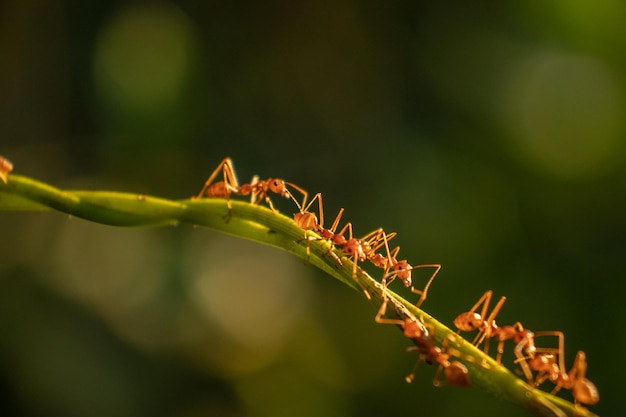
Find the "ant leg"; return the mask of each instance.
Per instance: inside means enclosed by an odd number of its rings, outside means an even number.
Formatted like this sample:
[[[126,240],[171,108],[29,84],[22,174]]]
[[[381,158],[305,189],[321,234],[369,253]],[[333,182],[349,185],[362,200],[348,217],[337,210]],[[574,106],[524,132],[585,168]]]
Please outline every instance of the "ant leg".
[[[387,257],[387,261],[386,265],[381,282],[384,287],[388,286],[394,280],[397,275],[395,272],[389,273],[389,269],[390,270],[399,252],[400,248],[399,246],[392,251],[389,250],[388,242],[391,238],[383,231],[383,241],[385,248]],[[392,237],[396,235],[394,232]],[[387,283],[387,278],[389,280]]]
[[[230,200],[230,195],[233,193],[238,193],[240,189],[236,174],[234,170],[233,164],[231,159],[227,157],[219,164],[206,181],[199,193],[190,199],[195,200],[202,198],[205,194],[210,197],[225,198],[227,201],[228,212],[224,218],[227,223],[231,216],[232,206]],[[221,186],[218,186],[219,182],[215,183],[214,182],[221,170],[223,178]]]
[[[232,170],[232,160],[228,157],[223,160],[218,165],[209,177],[205,182],[199,193],[191,199],[198,199],[202,198],[209,187],[213,182],[217,176],[221,171],[224,177],[224,181],[226,181],[226,172],[229,166]]]
[[[388,300],[386,294],[384,294],[384,298],[380,308],[375,317],[375,322],[381,324],[391,324],[395,325],[404,326],[405,320],[398,319],[394,319],[383,317],[386,313],[387,306]]]
[[[438,386],[445,385],[449,383],[456,386],[463,387],[468,387],[470,384],[469,372],[466,366],[462,363],[458,361],[450,361],[450,356],[461,357],[460,351],[454,348],[448,348],[448,342],[456,338],[454,337],[456,336],[448,334],[444,339],[441,346],[441,353],[438,361],[440,365],[433,381],[433,385]],[[443,368],[445,379],[437,379]]]
[[[302,205],[295,199],[291,193],[289,195],[298,208],[299,212],[294,215],[294,220],[298,226],[304,229],[305,239],[307,242],[307,257],[310,257],[310,245],[311,241],[322,240],[328,240],[323,237],[316,237],[308,236],[306,231],[311,230],[320,234],[324,234],[323,223],[324,225],[324,215],[322,197],[322,193],[317,193],[309,203],[302,209],[304,202],[306,199],[306,194]],[[308,211],[310,208],[317,199],[320,218],[319,223],[314,213]],[[333,251],[333,244],[331,241],[331,246],[328,251],[328,254],[336,260],[339,265],[343,265],[340,259]],[[340,218],[343,212],[342,208],[337,218]],[[332,231],[330,234],[334,234]]]
[[[558,365],[561,372],[565,372],[565,361],[564,357],[565,353],[564,344],[564,336],[563,332],[559,331],[539,331],[535,333],[535,337],[550,336],[554,336],[558,338],[558,348],[547,348],[537,349],[537,351],[552,353],[556,352],[559,358],[559,363]]]
[[[445,385],[449,382],[444,379],[440,378],[441,372],[444,371],[444,376],[446,373],[445,369],[446,369],[450,366],[449,355],[445,354],[448,342],[455,336],[447,335],[442,342],[439,356],[436,359],[439,365],[433,379],[433,385],[436,387],[440,387]]]
[[[514,353],[516,357],[515,363],[519,363],[526,378],[529,385],[533,384],[534,380],[533,376],[527,361],[528,357],[525,356],[522,352],[526,344],[526,340],[522,340],[516,345],[514,349]]]
[[[306,240],[306,245],[307,261],[310,257],[310,241],[319,239],[307,235],[308,230],[318,232],[320,228],[320,224],[315,214],[315,213],[309,211],[310,208],[317,199],[318,202],[320,215],[323,223],[323,214],[321,193],[317,193],[311,201],[303,208],[294,197],[290,192],[289,196],[297,206],[299,212],[294,215],[294,223],[304,231],[304,240]]]
[[[374,252],[384,246],[384,240],[386,236],[387,243],[398,234],[396,232],[386,233],[381,227],[369,233],[359,240],[364,242],[369,248],[370,252]]]
[[[334,235],[338,237],[346,238],[344,236],[347,230],[349,238],[343,243],[343,251],[348,257],[352,258],[353,262],[352,273],[352,278],[356,279],[357,268],[359,260],[363,260],[365,257],[362,247],[362,243],[357,239],[353,238],[353,234],[352,223],[348,222],[339,232]],[[333,227],[337,224],[333,223]]]
[[[415,374],[419,365],[422,360],[421,354],[420,356],[417,360],[411,372],[405,377],[405,381],[408,383],[412,383],[415,377]],[[410,352],[417,349],[414,345],[411,347],[407,348],[407,352]],[[439,369],[438,370],[436,376],[437,377],[438,377]]]
[[[481,336],[478,340],[475,345],[478,346],[484,341],[485,344],[484,349],[485,354],[488,354],[490,342],[492,336],[492,332],[495,327],[495,319],[503,305],[506,300],[506,296],[502,296],[498,302],[485,322],[486,325],[484,331]]]
[[[455,318],[454,323],[455,327],[458,329],[457,334],[463,331],[469,331],[478,330],[478,333],[471,344],[476,345],[484,331],[485,318],[492,296],[493,291],[488,290],[481,296],[477,302],[473,305],[469,311],[462,313]],[[475,313],[476,309],[482,305],[481,314]]]
[[[306,191],[302,188],[294,184],[289,182],[285,182],[285,185],[287,185],[293,188],[297,191],[303,196],[302,205],[303,206],[305,205],[308,197],[308,192]],[[287,189],[288,196],[286,197],[291,197],[293,200],[293,196],[292,193],[288,190]],[[321,193],[317,193],[320,195],[321,197]]]
[[[419,301],[415,304],[418,309],[427,297],[428,290],[435,277],[441,269],[441,264],[422,264],[424,265],[419,265],[412,267],[412,271],[413,270],[426,267],[431,268],[435,268],[435,270],[422,290],[416,290],[412,285],[411,291],[416,294],[420,295]]]
[[[321,236],[330,242],[330,247],[327,254],[331,255],[338,263],[341,267],[343,264],[338,255],[334,251],[335,245],[342,245],[346,243],[345,237],[341,234],[335,233],[344,212],[343,206],[339,211],[330,228],[328,229],[323,229],[323,227],[320,227],[320,232]],[[323,219],[322,213],[320,215],[321,219]],[[324,225],[321,222],[320,225]]]

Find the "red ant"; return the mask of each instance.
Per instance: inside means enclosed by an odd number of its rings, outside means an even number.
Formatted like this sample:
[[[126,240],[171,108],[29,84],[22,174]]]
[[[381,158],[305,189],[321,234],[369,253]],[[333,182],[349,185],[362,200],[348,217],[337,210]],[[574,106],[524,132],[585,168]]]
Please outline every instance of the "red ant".
[[[500,327],[497,326],[494,321],[492,325],[491,337],[498,337],[498,343],[496,361],[500,364],[504,349],[504,344],[506,340],[511,340],[515,343],[514,354],[519,358],[523,356],[522,351],[526,352],[527,355],[533,355],[536,349],[534,341],[535,334],[531,331],[524,328],[521,322],[517,322],[513,325],[507,325]]]
[[[258,204],[264,199],[272,211],[277,212],[272,203],[268,193],[274,193],[286,198],[293,197],[287,186],[293,188],[303,195],[303,203],[306,201],[308,193],[303,189],[294,184],[278,178],[270,178],[266,180],[259,180],[258,176],[254,176],[250,183],[239,185],[238,179],[234,170],[233,163],[231,159],[227,157],[220,163],[207,180],[198,194],[191,199],[198,199],[204,196],[227,199],[229,214],[232,207],[230,201],[231,194],[244,196],[251,195],[251,204]],[[221,171],[223,180],[214,182]]]
[[[314,231],[320,235],[319,240],[326,240],[330,242],[330,247],[328,253],[342,266],[341,260],[333,250],[336,247],[341,247],[343,253],[353,259],[352,278],[356,280],[357,266],[358,262],[366,259],[365,251],[367,247],[368,242],[363,240],[353,238],[352,223],[347,223],[338,233],[336,231],[344,211],[343,207],[340,209],[333,223],[329,229],[324,228],[324,219],[322,197],[321,193],[317,193],[313,198],[303,209],[304,201],[301,205],[292,195],[291,198],[297,206],[299,211],[294,216],[294,222],[305,231],[305,238],[307,242],[306,254],[310,257],[310,242],[317,239],[311,237],[306,234],[307,231]],[[320,218],[319,222],[315,213],[309,211],[309,209],[317,199]],[[363,287],[362,289],[367,298],[371,299],[370,295]],[[348,231],[348,238],[344,237]]]
[[[8,175],[13,169],[13,164],[7,159],[1,156],[0,157],[0,180],[2,180],[6,185]]]
[[[337,262],[341,265],[341,261],[337,255],[333,252],[333,248],[336,244],[341,245],[345,244],[345,239],[342,235],[334,234],[339,219],[343,213],[343,207],[340,211],[331,229],[323,229],[324,219],[322,197],[321,193],[317,193],[304,209],[301,204],[292,196],[291,197],[298,208],[298,213],[294,213],[294,221],[305,233],[305,237],[307,244],[306,249],[307,257],[310,257],[310,242],[318,239],[307,236],[307,231],[313,231],[321,236],[320,240],[327,240],[331,242],[331,246],[328,253],[335,258]],[[307,211],[317,199],[318,205],[318,209],[320,217],[319,221],[314,212]]]
[[[323,227],[324,219],[321,193],[318,193],[304,209],[300,208],[303,206],[296,202],[300,210],[294,217],[294,221],[305,230],[313,230],[321,236],[321,239],[330,241],[331,245],[330,253],[341,263],[337,256],[332,251],[332,247],[340,247],[343,253],[353,260],[352,277],[356,278],[358,262],[364,262],[367,258],[366,252],[369,250],[369,239],[375,232],[369,234],[363,239],[358,239],[353,237],[352,223],[346,223],[342,229],[336,232],[344,211],[341,207],[329,230]],[[308,212],[309,207],[316,198],[318,200],[318,204],[320,216],[320,222],[318,223],[314,213]],[[307,255],[311,252],[307,246]]]
[[[379,254],[375,254],[375,259],[371,259],[373,263],[384,269],[382,284],[385,289],[396,277],[402,281],[405,287],[411,287],[411,292],[421,295],[415,306],[420,307],[427,297],[428,289],[441,268],[441,264],[424,264],[415,266],[411,266],[406,260],[402,260],[398,261],[397,258],[400,248],[399,246],[392,251],[389,250],[388,242],[390,239],[381,228],[379,229],[382,234],[383,243],[386,249],[387,257],[383,257]],[[422,290],[416,290],[412,285],[412,271],[419,268],[435,268],[435,270]]]
[[[558,337],[558,348],[536,348],[537,354],[528,358],[524,357],[519,358],[517,362],[519,362],[529,383],[535,386],[539,386],[548,379],[556,385],[550,394],[556,394],[561,388],[571,390],[574,400],[576,404],[582,403],[588,405],[596,404],[599,400],[599,393],[595,384],[586,378],[586,371],[587,367],[586,356],[583,351],[578,351],[573,364],[569,372],[565,372],[564,354],[564,336],[562,332],[558,331],[535,332],[537,337],[544,336],[554,336]],[[534,379],[531,370],[539,372]]]
[[[460,334],[461,331],[469,331],[478,330],[478,333],[472,342],[473,346],[478,346],[486,339],[484,352],[488,353],[489,344],[488,341],[493,336],[496,331],[497,327],[495,319],[506,299],[503,295],[492,311],[489,317],[485,318],[491,299],[492,291],[490,290],[485,292],[481,298],[475,303],[469,311],[462,313],[455,318],[454,324]],[[482,309],[480,314],[474,311],[482,304]]]
[[[478,333],[472,343],[477,346],[484,342],[485,346],[484,351],[488,354],[489,346],[489,342],[491,338],[498,338],[498,343],[496,361],[500,364],[504,350],[504,343],[508,340],[514,340],[515,346],[514,353],[518,359],[524,357],[523,350],[528,356],[532,356],[536,350],[534,340],[535,334],[531,331],[524,328],[521,322],[517,322],[512,325],[507,325],[500,327],[496,324],[495,319],[506,299],[503,295],[496,305],[489,316],[485,319],[492,295],[492,291],[487,291],[468,312],[462,313],[454,319],[454,323],[459,331],[467,331],[478,330]],[[475,311],[482,303],[483,307],[480,315]]]
[[[580,403],[590,405],[596,404],[599,400],[599,393],[595,384],[586,378],[586,371],[587,367],[586,356],[583,351],[578,351],[572,367],[568,373],[561,372],[556,382],[556,386],[552,393],[555,394],[562,388],[571,390],[575,403]]]
[[[453,338],[450,334],[445,338],[441,348],[434,345],[434,339],[432,333],[422,321],[410,316],[406,313],[398,313],[406,317],[403,319],[392,319],[384,317],[387,306],[387,298],[385,298],[375,318],[376,323],[397,325],[401,327],[405,336],[413,341],[415,346],[407,349],[407,351],[416,351],[421,355],[413,370],[405,379],[409,384],[414,378],[415,370],[421,359],[429,363],[438,363],[444,370],[444,376],[448,383],[461,387],[466,387],[470,385],[469,372],[464,364],[458,361],[450,361],[451,353],[459,357],[459,351],[446,350],[447,342]],[[440,374],[440,368],[435,375],[432,383],[436,386],[442,385],[438,378]]]

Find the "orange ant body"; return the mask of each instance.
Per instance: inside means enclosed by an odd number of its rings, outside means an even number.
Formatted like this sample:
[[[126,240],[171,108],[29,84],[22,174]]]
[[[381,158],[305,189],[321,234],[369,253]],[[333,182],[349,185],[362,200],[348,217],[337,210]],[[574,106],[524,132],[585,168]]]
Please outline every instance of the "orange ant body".
[[[293,188],[303,195],[303,203],[306,202],[308,193],[303,189],[294,184],[278,178],[270,178],[266,180],[260,180],[255,175],[250,183],[240,185],[235,172],[232,160],[227,157],[221,162],[209,177],[198,194],[192,199],[198,199],[204,197],[222,198],[227,199],[229,214],[232,207],[230,201],[231,194],[243,196],[251,195],[251,204],[258,204],[264,200],[268,205],[272,211],[277,212],[269,196],[270,192],[287,198],[293,197],[288,187]],[[221,172],[223,180],[219,181],[215,181]]]
[[[536,354],[529,357],[520,357],[517,362],[519,362],[530,385],[538,386],[547,380],[549,380],[554,383],[555,387],[551,393],[555,394],[561,389],[571,390],[575,403],[590,405],[596,404],[599,400],[599,393],[595,384],[586,378],[586,371],[587,367],[586,356],[583,351],[578,351],[573,364],[569,372],[565,372],[564,349],[564,336],[562,332],[558,331],[544,331],[535,333],[536,337],[545,336],[554,336],[558,337],[558,348],[536,348]],[[534,379],[532,375],[532,371],[538,372]]]
[[[595,384],[586,378],[586,371],[587,367],[586,356],[583,351],[578,351],[572,367],[568,373],[561,372],[556,381],[556,386],[552,393],[555,394],[562,388],[571,390],[575,403],[580,403],[590,405],[596,404],[599,400],[599,393]]]
[[[337,217],[333,223],[331,229],[326,229],[323,227],[324,223],[324,216],[322,198],[321,193],[317,193],[305,208],[292,196],[291,197],[298,208],[298,213],[294,213],[294,221],[300,228],[304,230],[307,243],[306,250],[307,256],[310,256],[310,242],[317,239],[307,236],[306,231],[313,231],[321,236],[318,240],[326,240],[330,242],[331,246],[328,252],[341,266],[342,263],[338,256],[333,252],[334,245],[342,245],[346,243],[345,237],[341,234],[336,234],[335,231],[339,221],[345,209],[341,208]],[[320,221],[314,213],[309,211],[310,208],[317,199]]]
[[[454,324],[460,334],[461,331],[469,331],[478,330],[478,333],[472,342],[476,347],[486,340],[484,351],[488,353],[489,344],[488,342],[497,330],[497,326],[494,320],[507,298],[503,296],[496,305],[489,316],[485,318],[488,310],[492,295],[492,291],[490,290],[485,292],[469,311],[460,314],[454,319]],[[481,304],[483,306],[480,314],[475,312]]]
[[[474,306],[467,312],[462,313],[455,318],[454,324],[460,332],[478,330],[478,333],[471,344],[478,346],[484,342],[485,344],[484,351],[488,354],[489,346],[489,342],[491,338],[498,338],[496,362],[500,363],[504,352],[504,343],[508,340],[513,340],[515,344],[514,353],[518,359],[524,357],[523,351],[529,357],[533,355],[536,350],[534,340],[535,334],[531,331],[524,328],[521,322],[517,322],[512,325],[507,325],[500,327],[496,324],[495,319],[506,299],[503,295],[492,311],[489,317],[485,318],[492,296],[491,290],[484,293]],[[474,311],[482,304],[482,309],[480,314]]]
[[[304,200],[302,205],[292,198],[298,207],[299,212],[294,215],[294,222],[301,228],[306,231],[311,230],[317,233],[321,236],[321,240],[326,240],[331,243],[331,247],[329,251],[336,260],[341,264],[340,260],[332,250],[335,247],[341,248],[343,254],[347,256],[353,260],[352,277],[356,278],[358,262],[364,262],[367,258],[366,252],[370,249],[370,237],[380,233],[381,229],[369,234],[363,239],[358,239],[353,237],[352,223],[346,223],[342,229],[337,232],[338,226],[344,212],[343,208],[340,209],[330,228],[327,229],[323,227],[324,223],[323,206],[321,193],[317,193],[313,198],[309,204],[303,208]],[[308,211],[314,200],[318,200],[318,207],[320,218],[319,223],[314,213]],[[306,237],[307,241],[307,255],[310,255],[310,238]]]
[[[303,209],[304,203],[300,204],[292,195],[291,197],[298,208],[298,213],[294,213],[294,221],[305,233],[305,238],[307,242],[306,253],[310,257],[310,242],[313,240],[326,240],[331,244],[328,253],[342,266],[341,260],[333,250],[336,247],[341,248],[342,253],[353,259],[352,278],[356,279],[357,268],[358,262],[366,261],[365,249],[368,242],[353,238],[352,223],[347,223],[338,233],[336,231],[344,211],[343,207],[340,209],[333,223],[329,229],[324,228],[324,219],[322,197],[321,193],[317,193],[313,198]],[[317,199],[320,217],[319,222],[315,213],[309,211],[310,208]],[[313,231],[320,235],[318,239],[308,236],[306,231]],[[362,289],[367,298],[371,299],[370,294],[363,287]],[[348,238],[344,235],[348,232]]]
[[[299,210],[294,216],[294,222],[305,231],[305,238],[307,242],[307,256],[310,256],[310,241],[315,239],[306,236],[306,231],[313,231],[319,234],[322,240],[327,240],[331,243],[330,254],[341,264],[340,260],[332,250],[334,246],[342,249],[342,253],[353,260],[352,277],[356,277],[358,263],[368,260],[378,267],[384,269],[383,280],[383,286],[387,286],[387,279],[390,283],[397,277],[401,279],[406,287],[411,287],[411,291],[421,296],[416,304],[418,308],[426,298],[429,287],[442,265],[436,264],[420,265],[413,267],[405,260],[398,261],[396,258],[400,248],[398,247],[391,251],[387,242],[396,236],[395,232],[387,234],[382,228],[376,229],[360,239],[353,237],[352,223],[348,223],[338,232],[336,231],[344,211],[342,207],[338,213],[330,228],[324,228],[324,219],[322,198],[321,193],[317,193],[305,207],[292,197]],[[423,290],[416,290],[412,285],[412,269],[427,267],[436,268]],[[318,204],[319,222],[315,213],[308,210],[317,199]],[[386,256],[375,252],[383,246],[386,248]]]
[[[501,327],[497,327],[494,322],[492,326],[491,337],[498,337],[498,343],[496,361],[500,364],[504,349],[504,344],[506,340],[511,340],[515,343],[514,354],[519,358],[523,356],[522,351],[526,352],[526,355],[533,356],[536,349],[534,341],[535,336],[533,332],[524,328],[521,322],[517,322],[513,325],[506,325]]]
[[[420,357],[413,370],[405,379],[410,383],[414,378],[416,367],[422,359],[428,363],[438,363],[440,368],[435,375],[433,382],[434,386],[439,386],[443,384],[438,378],[442,367],[444,370],[444,376],[447,382],[453,385],[461,387],[466,387],[470,385],[469,372],[464,364],[458,361],[450,361],[451,354],[451,350],[446,350],[447,343],[451,339],[451,335],[445,338],[441,348],[434,345],[434,338],[432,334],[423,322],[405,313],[399,313],[406,317],[403,319],[392,319],[384,317],[387,305],[387,299],[385,298],[375,318],[376,322],[382,324],[390,324],[397,325],[401,327],[405,336],[413,341],[415,346],[407,349],[407,351],[417,351]],[[460,354],[455,350],[454,353],[456,357]]]
[[[2,180],[6,185],[8,175],[13,169],[13,165],[9,160],[5,158],[0,156],[0,180]]]

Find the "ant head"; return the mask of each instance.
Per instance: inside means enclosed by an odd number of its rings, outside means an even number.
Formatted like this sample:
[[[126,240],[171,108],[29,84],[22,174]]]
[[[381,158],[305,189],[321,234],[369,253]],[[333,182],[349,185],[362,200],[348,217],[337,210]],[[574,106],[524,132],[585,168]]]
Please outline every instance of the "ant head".
[[[483,325],[484,321],[481,315],[477,313],[473,312],[465,312],[456,317],[454,321],[454,325],[461,331],[471,331],[475,330],[479,328]]]
[[[285,181],[277,178],[273,178],[275,179],[269,179],[268,182],[268,186],[269,190],[284,197],[290,197],[290,193],[288,191],[285,184]]]
[[[353,239],[348,239],[345,243],[343,247],[343,252],[350,257],[354,258],[356,260],[361,261],[365,260],[366,257],[361,244],[357,239],[351,238]]]
[[[410,264],[405,260],[394,263],[393,268],[394,273],[398,278],[402,280],[404,284],[408,289],[412,284],[412,278],[411,274],[412,268]]]

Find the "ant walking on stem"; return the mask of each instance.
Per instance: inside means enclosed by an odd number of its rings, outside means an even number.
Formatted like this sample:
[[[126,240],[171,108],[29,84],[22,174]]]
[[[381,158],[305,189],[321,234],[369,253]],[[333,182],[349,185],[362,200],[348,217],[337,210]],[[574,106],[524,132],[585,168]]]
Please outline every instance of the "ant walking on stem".
[[[377,254],[376,262],[372,261],[384,270],[382,281],[383,288],[386,288],[395,278],[399,278],[403,283],[406,288],[410,287],[413,293],[421,295],[415,306],[420,307],[427,297],[428,289],[441,268],[441,264],[425,264],[414,266],[410,265],[406,260],[402,260],[398,261],[397,258],[400,248],[399,246],[390,252],[388,242],[390,240],[389,236],[381,229],[383,243],[386,249],[386,257],[381,257],[381,255]],[[422,290],[416,290],[412,285],[412,271],[419,268],[435,268],[435,270]]]
[[[500,365],[504,349],[504,343],[508,340],[513,340],[515,344],[514,353],[518,359],[524,357],[524,353],[529,356],[533,356],[535,351],[534,332],[524,328],[521,322],[517,322],[512,325],[507,325],[500,327],[497,325],[495,319],[507,298],[502,296],[489,316],[485,318],[491,301],[492,291],[488,290],[483,295],[469,311],[462,313],[455,318],[454,324],[460,332],[478,330],[478,333],[471,344],[478,346],[482,343],[485,342],[484,352],[488,354],[490,338],[497,338],[498,342],[496,360]],[[482,304],[483,306],[480,314],[475,311]]]
[[[371,249],[369,245],[371,243],[369,234],[363,239],[354,238],[353,233],[353,227],[351,222],[346,223],[342,229],[336,232],[344,212],[343,208],[340,209],[330,228],[324,228],[324,220],[322,198],[321,193],[317,193],[306,207],[302,208],[304,204],[299,204],[294,198],[294,201],[298,207],[299,212],[294,215],[294,222],[301,228],[306,231],[311,230],[317,233],[321,236],[320,240],[328,240],[331,244],[329,252],[338,262],[341,266],[342,262],[333,251],[334,247],[341,248],[343,254],[351,258],[353,262],[352,277],[356,278],[358,263],[367,260],[367,252]],[[308,211],[314,200],[318,200],[318,208],[320,215],[320,220],[318,221],[314,213]],[[310,255],[310,241],[315,239],[305,236],[307,240],[307,255]],[[378,233],[383,229],[379,229]]]
[[[250,183],[240,185],[235,172],[232,160],[227,157],[219,164],[206,181],[199,193],[191,199],[199,199],[205,196],[209,197],[226,199],[229,211],[227,217],[230,217],[230,212],[232,208],[230,201],[231,194],[246,196],[250,195],[252,204],[259,204],[263,199],[273,212],[277,212],[269,196],[270,192],[286,198],[293,198],[292,194],[287,187],[291,187],[303,195],[303,205],[306,201],[308,194],[305,190],[294,184],[278,178],[270,178],[266,180],[259,180],[258,176],[254,176]],[[222,180],[216,181],[221,172]]]
[[[599,400],[599,393],[595,384],[586,378],[586,371],[587,367],[586,356],[583,351],[578,351],[571,369],[568,373],[565,366],[564,335],[561,331],[543,331],[534,333],[536,337],[547,336],[556,336],[558,340],[558,348],[536,348],[536,354],[529,357],[520,357],[517,361],[522,368],[529,384],[539,386],[547,380],[549,380],[556,385],[550,394],[555,394],[561,389],[571,390],[575,403],[590,405],[596,404]],[[537,375],[533,378],[532,371],[536,371]]]
[[[328,240],[331,244],[328,253],[341,265],[342,263],[338,256],[334,253],[333,249],[336,244],[341,245],[345,243],[345,238],[334,233],[337,221],[333,225],[332,230],[328,229],[324,229],[324,217],[322,199],[321,193],[317,193],[303,209],[304,200],[302,206],[292,195],[291,197],[298,208],[298,213],[294,213],[294,221],[298,227],[304,230],[304,238],[306,241],[306,249],[307,257],[310,257],[310,242],[314,240]],[[316,200],[318,203],[319,221],[314,212],[308,211]],[[322,236],[318,239],[307,235],[307,231],[312,231]],[[338,214],[339,219],[343,211],[343,207]]]
[[[436,373],[432,383],[436,386],[444,385],[439,378],[442,367],[445,379],[450,384],[461,387],[466,387],[470,385],[469,372],[464,364],[456,360],[450,361],[451,355],[460,356],[460,352],[455,349],[447,349],[448,341],[455,337],[449,334],[444,340],[441,348],[434,345],[433,331],[426,326],[423,322],[405,313],[398,313],[406,317],[403,319],[393,319],[384,317],[386,311],[388,299],[385,297],[382,304],[375,318],[376,322],[382,324],[390,324],[397,325],[401,327],[405,336],[413,341],[415,346],[407,349],[407,351],[417,351],[420,356],[414,367],[412,372],[405,378],[408,383],[413,381],[416,369],[421,360],[423,360],[428,363],[438,363],[441,367]]]
[[[479,330],[472,343],[474,346],[478,346],[485,340],[485,346],[484,351],[487,355],[489,347],[489,339],[495,334],[497,327],[495,319],[506,299],[504,296],[499,300],[489,316],[485,318],[487,313],[493,292],[490,290],[485,292],[469,311],[460,314],[454,319],[454,324],[460,334],[461,331],[468,331]],[[476,313],[476,310],[482,305],[481,313]]]
[[[317,193],[309,203],[308,205],[304,206],[304,199],[301,205],[292,195],[291,197],[298,208],[298,212],[294,216],[294,222],[305,232],[306,248],[307,256],[310,256],[310,242],[313,240],[324,240],[329,241],[330,245],[328,252],[340,265],[344,264],[333,250],[336,247],[341,248],[344,254],[353,259],[352,278],[356,280],[357,268],[357,262],[366,260],[365,251],[366,242],[353,238],[352,223],[347,223],[338,233],[336,231],[344,211],[343,207],[340,209],[333,223],[329,229],[324,228],[324,219],[322,197],[321,193]],[[310,208],[317,199],[320,217],[319,222],[314,212],[309,211]],[[307,235],[307,231],[313,231],[321,236],[317,239]],[[370,293],[359,284],[365,295],[369,299],[371,299]],[[348,231],[348,238],[344,237]]]

